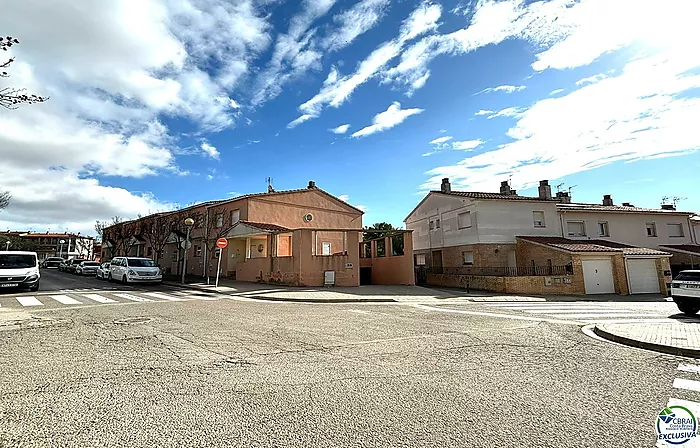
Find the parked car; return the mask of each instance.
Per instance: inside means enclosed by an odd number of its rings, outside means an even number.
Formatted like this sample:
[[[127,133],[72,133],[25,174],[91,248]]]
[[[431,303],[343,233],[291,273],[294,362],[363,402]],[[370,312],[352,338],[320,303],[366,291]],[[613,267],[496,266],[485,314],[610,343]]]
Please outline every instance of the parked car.
[[[70,260],[62,259],[59,265],[58,270],[64,272],[66,271],[68,262]]]
[[[44,268],[59,268],[61,263],[63,259],[59,257],[48,257],[42,262],[41,267]]]
[[[82,262],[87,260],[74,258],[67,261],[69,262],[66,265],[65,271],[71,273],[75,274],[77,266]]]
[[[109,274],[110,267],[110,263],[108,262],[106,263],[102,263],[99,267],[96,272],[96,278],[101,279],[107,279]]]
[[[129,257],[115,257],[111,262],[108,278],[109,281],[120,281],[126,284],[134,282],[151,282],[153,283],[162,281],[162,273],[160,269],[153,260],[147,258]]]
[[[76,265],[75,270],[76,275],[96,275],[97,271],[100,266],[99,262],[93,261],[82,261]]]
[[[700,309],[700,270],[688,270],[680,272],[678,276],[674,278],[671,284],[671,296],[681,312],[687,315],[696,315]]]
[[[0,289],[17,288],[27,288],[31,291],[38,291],[40,283],[40,277],[38,257],[36,252],[8,251],[0,251]]]

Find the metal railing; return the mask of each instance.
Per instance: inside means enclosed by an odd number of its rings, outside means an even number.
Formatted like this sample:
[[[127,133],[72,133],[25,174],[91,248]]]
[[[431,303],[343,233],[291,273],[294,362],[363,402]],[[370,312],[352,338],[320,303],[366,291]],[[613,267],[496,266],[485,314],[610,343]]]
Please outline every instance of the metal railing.
[[[427,274],[462,275],[485,276],[521,277],[522,276],[548,276],[569,275],[573,275],[573,266],[570,264],[561,266],[527,266],[523,267],[483,266],[438,267],[426,268]]]

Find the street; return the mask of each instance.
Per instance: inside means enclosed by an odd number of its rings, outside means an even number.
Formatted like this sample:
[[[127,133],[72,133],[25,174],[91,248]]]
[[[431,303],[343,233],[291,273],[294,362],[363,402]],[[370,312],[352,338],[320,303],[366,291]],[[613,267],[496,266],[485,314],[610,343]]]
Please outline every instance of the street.
[[[223,294],[194,294],[160,285],[132,288],[52,271],[42,273],[42,291],[33,294],[42,305],[22,306],[13,298],[30,294],[0,295],[0,312],[15,317],[0,327],[0,368],[4,374],[0,387],[0,446],[468,446],[483,447],[528,446],[549,447],[654,446],[654,419],[670,398],[700,401],[700,392],[672,387],[675,378],[697,381],[698,373],[677,370],[693,361],[603,342],[582,334],[581,325],[550,317],[562,313],[530,314],[494,304],[465,304],[426,305],[407,303],[310,304],[261,301]],[[624,303],[631,313],[672,312],[670,303]],[[583,308],[591,304],[547,304]]]

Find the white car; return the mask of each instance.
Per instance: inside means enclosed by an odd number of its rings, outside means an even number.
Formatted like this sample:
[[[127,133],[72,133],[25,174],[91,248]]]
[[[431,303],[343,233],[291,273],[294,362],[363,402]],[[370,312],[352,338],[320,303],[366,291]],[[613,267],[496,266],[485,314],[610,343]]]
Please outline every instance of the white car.
[[[700,309],[700,270],[688,270],[681,271],[677,277],[671,282],[671,296],[681,312],[687,315],[696,315]]]
[[[126,257],[114,257],[111,261],[108,277],[108,281],[120,281],[125,284],[132,283],[145,283],[147,282],[154,283],[162,281],[162,275],[161,271],[154,261],[148,258]]]
[[[40,282],[40,275],[38,257],[36,252],[10,251],[0,251],[0,290],[11,288],[27,288],[31,291],[38,291]]]
[[[107,279],[109,274],[110,268],[110,263],[106,262],[108,263],[102,263],[97,270],[96,274],[96,278],[101,279]]]

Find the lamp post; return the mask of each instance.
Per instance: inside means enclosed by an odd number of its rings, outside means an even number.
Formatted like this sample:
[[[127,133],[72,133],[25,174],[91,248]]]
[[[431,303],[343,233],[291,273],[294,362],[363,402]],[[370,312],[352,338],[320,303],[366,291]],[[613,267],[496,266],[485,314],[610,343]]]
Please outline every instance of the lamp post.
[[[184,243],[184,253],[183,268],[181,282],[184,286],[185,282],[185,277],[187,264],[188,252],[189,247],[188,246],[191,227],[192,227],[195,221],[191,218],[187,218],[184,222],[186,229],[186,239]]]
[[[61,239],[60,241],[59,239],[60,249],[60,253],[59,257],[62,258],[62,252],[63,244],[65,244],[65,240]]]

